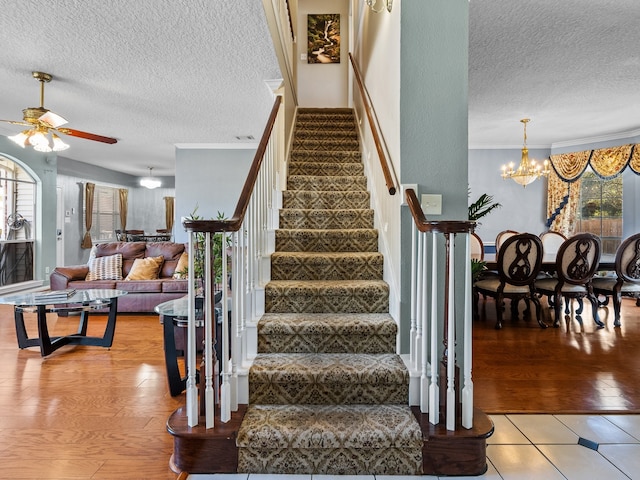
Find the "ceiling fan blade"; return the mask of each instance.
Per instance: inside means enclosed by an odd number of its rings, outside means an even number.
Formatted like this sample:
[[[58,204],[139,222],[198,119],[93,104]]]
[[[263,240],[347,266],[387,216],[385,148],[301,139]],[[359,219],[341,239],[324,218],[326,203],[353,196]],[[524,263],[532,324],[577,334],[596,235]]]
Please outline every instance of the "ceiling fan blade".
[[[112,144],[117,143],[117,139],[81,131],[73,129],[65,128],[56,129],[61,133],[68,135],[86,139],[105,143]]]
[[[69,122],[67,120],[51,111],[48,111],[41,116],[40,116],[38,120],[45,123],[51,127],[56,128],[65,124]]]
[[[33,126],[33,124],[22,121],[1,120],[0,120],[0,122],[2,122],[16,125],[27,126]]]

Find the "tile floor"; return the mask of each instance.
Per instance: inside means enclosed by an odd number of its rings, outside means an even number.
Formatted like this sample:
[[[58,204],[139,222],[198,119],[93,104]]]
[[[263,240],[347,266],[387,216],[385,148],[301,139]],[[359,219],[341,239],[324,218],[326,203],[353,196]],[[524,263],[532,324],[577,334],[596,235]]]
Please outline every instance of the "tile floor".
[[[582,480],[601,479],[612,480],[633,479],[640,480],[640,415],[615,415],[490,415],[495,425],[495,432],[487,441],[488,470],[484,475],[476,477],[439,477],[443,480],[463,479],[518,480]],[[195,480],[325,480],[336,477],[323,475],[215,474],[211,475],[190,475],[188,479]],[[438,480],[437,476],[341,476],[338,480],[392,480],[415,479]]]

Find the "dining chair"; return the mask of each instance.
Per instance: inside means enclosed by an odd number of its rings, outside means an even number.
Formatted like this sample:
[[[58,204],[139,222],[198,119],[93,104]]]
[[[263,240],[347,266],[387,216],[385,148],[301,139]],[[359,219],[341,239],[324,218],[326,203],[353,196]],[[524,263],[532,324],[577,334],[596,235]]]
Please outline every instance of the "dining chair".
[[[566,236],[559,232],[549,230],[544,232],[539,236],[542,242],[543,248],[543,259],[546,257],[555,259],[555,258],[560,247],[567,239]]]
[[[127,241],[135,241],[139,240],[140,236],[144,235],[144,230],[140,230],[132,229],[130,230],[125,230]]]
[[[519,232],[512,230],[503,230],[497,234],[495,242],[496,257],[496,259],[502,244],[509,238],[513,236],[518,234]]]
[[[484,246],[482,241],[480,237],[474,232],[470,233],[470,241],[471,259],[483,261],[484,259]]]
[[[582,322],[581,315],[583,308],[582,299],[586,298],[591,302],[594,321],[599,328],[605,327],[598,315],[598,302],[593,290],[592,280],[599,264],[601,245],[599,237],[590,233],[580,233],[569,238],[560,246],[556,259],[556,277],[536,279],[535,288],[538,294],[553,298],[553,307],[555,315],[554,326],[559,326],[562,302],[563,297],[568,303],[572,299],[580,299],[580,304],[576,312],[578,321]]]
[[[615,266],[616,277],[602,277],[594,276],[593,281],[593,289],[595,294],[605,296],[607,300],[600,305],[607,306],[609,298],[612,298],[615,318],[614,323],[615,326],[620,326],[620,320],[621,300],[623,296],[633,297],[640,300],[640,232],[629,237],[623,241],[616,251]]]
[[[541,309],[539,299],[535,292],[535,280],[541,268],[543,249],[540,239],[535,235],[527,233],[512,235],[504,241],[498,253],[497,266],[498,277],[492,276],[481,279],[474,283],[474,287],[479,294],[495,298],[496,310],[496,329],[502,329],[502,314],[504,307],[504,299],[508,297],[511,301],[511,309],[512,319],[518,317],[517,304],[520,299],[527,300],[526,316],[529,312],[528,301],[534,302],[536,309],[536,318],[540,328],[546,328],[547,324],[541,320]]]

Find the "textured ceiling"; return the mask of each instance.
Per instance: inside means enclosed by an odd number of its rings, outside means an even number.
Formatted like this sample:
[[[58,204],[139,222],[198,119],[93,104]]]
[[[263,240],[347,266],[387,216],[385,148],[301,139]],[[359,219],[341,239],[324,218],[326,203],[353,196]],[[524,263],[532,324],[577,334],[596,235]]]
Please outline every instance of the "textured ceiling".
[[[614,137],[640,128],[640,89],[637,82],[640,77],[640,4],[639,0],[470,0],[469,91],[469,147],[522,144],[521,118],[531,117],[527,130],[529,146],[549,146],[553,144],[577,144],[581,140],[605,136]]]
[[[39,105],[39,83],[30,77],[34,69],[54,74],[54,80],[45,86],[45,106],[69,120],[68,127],[118,138],[118,144],[110,145],[65,136],[71,148],[63,153],[66,157],[135,175],[145,175],[149,166],[158,175],[174,175],[175,143],[238,143],[236,136],[252,135],[259,139],[273,100],[264,81],[281,77],[268,33],[261,0],[117,0],[101,1],[71,0],[4,0],[0,9],[0,119],[21,120],[23,108]],[[640,130],[638,107],[640,103],[640,2],[636,0],[470,0],[469,119],[469,147],[520,147],[522,140],[521,117],[531,117],[528,133],[530,147],[568,144]],[[15,134],[21,128],[0,123],[0,134]]]
[[[259,139],[273,102],[265,81],[281,77],[267,28],[262,2],[258,0],[227,1],[189,0],[120,0],[98,1],[74,0],[3,0],[0,11],[0,119],[22,120],[22,108],[39,106],[39,83],[30,76],[33,69],[54,75],[53,81],[45,86],[45,107],[69,120],[68,127],[117,138],[119,143],[110,145],[64,136],[71,147],[62,156],[136,175],[148,174],[147,167],[154,167],[154,175],[174,175],[175,143],[238,143],[236,136],[252,135]],[[0,133],[17,133],[21,128],[0,123]]]

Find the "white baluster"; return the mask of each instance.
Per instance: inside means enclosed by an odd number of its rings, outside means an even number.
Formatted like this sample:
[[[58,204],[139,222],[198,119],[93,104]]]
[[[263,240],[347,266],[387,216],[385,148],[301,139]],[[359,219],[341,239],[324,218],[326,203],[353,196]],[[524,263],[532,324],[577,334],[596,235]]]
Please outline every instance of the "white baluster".
[[[425,307],[423,282],[426,269],[423,255],[424,251],[423,246],[425,242],[425,235],[421,234],[418,238],[417,247],[417,260],[416,273],[417,277],[416,282],[416,333],[413,348],[415,352],[415,362],[412,366],[415,370],[419,371],[422,364],[422,356],[427,354],[422,351],[423,308]]]
[[[438,368],[438,315],[437,268],[438,264],[437,255],[437,235],[434,231],[432,234],[432,259],[431,270],[432,274],[431,287],[432,291],[431,296],[431,350],[430,354],[431,362],[431,376],[429,388],[429,420],[431,424],[438,424],[440,412],[439,403]]]
[[[223,381],[221,388],[221,421],[225,423],[231,419],[231,395],[229,379],[229,339],[228,316],[228,290],[226,287],[228,275],[227,272],[226,249],[226,243],[227,235],[224,231],[222,234],[223,255],[222,264],[222,282],[223,280],[222,291],[222,346],[221,350],[222,354],[222,364],[221,368]]]
[[[415,222],[411,222],[412,227],[411,232],[411,250],[412,254],[411,265],[411,291],[410,330],[410,365],[417,365],[416,360],[416,347],[415,343],[416,329],[417,291],[417,282],[416,278],[417,274],[417,253],[416,236],[418,231]]]
[[[422,257],[423,261],[422,276],[422,282],[423,286],[420,293],[421,315],[417,322],[422,325],[421,360],[421,379],[420,383],[421,397],[421,412],[426,414],[429,410],[429,400],[428,391],[429,387],[428,370],[428,349],[429,327],[429,318],[427,305],[428,293],[428,270],[427,266],[428,248],[428,240],[426,234],[422,234]]]
[[[447,237],[449,242],[449,280],[447,288],[448,298],[448,331],[447,354],[447,397],[446,426],[447,430],[455,430],[456,399],[455,390],[455,298],[455,284],[454,277],[455,265],[454,258],[455,248],[451,233],[447,233]]]
[[[465,259],[466,263],[465,274],[464,342],[464,385],[462,391],[462,427],[469,429],[473,427],[473,415],[474,403],[473,399],[472,362],[472,303],[473,299],[472,284],[472,279],[470,243],[470,234],[465,234]]]
[[[196,381],[196,357],[195,352],[196,348],[195,305],[195,276],[194,272],[195,242],[193,241],[195,233],[189,233],[189,240],[188,245],[189,251],[188,272],[189,270],[188,294],[189,298],[188,311],[187,338],[187,349],[186,368],[187,372],[186,387],[186,404],[188,425],[191,427],[198,425],[199,416],[198,407],[198,395]]]
[[[212,334],[212,327],[215,323],[213,318],[212,299],[214,288],[213,284],[214,280],[211,275],[212,270],[211,255],[212,250],[211,245],[211,232],[205,233],[205,288],[206,286],[205,296],[204,325],[204,341],[205,343],[203,352],[205,367],[205,391],[200,394],[204,394],[205,422],[206,428],[214,428],[214,399],[213,376],[214,369],[213,362],[213,350],[212,345],[213,341]]]

